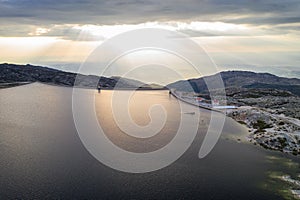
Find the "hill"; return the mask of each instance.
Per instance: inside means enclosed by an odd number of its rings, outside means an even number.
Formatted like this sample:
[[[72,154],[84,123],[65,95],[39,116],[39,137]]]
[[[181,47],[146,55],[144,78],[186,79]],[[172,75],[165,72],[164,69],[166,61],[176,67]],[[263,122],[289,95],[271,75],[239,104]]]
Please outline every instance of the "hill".
[[[40,66],[36,66],[28,64],[26,65],[21,65],[2,63],[4,64],[0,64],[0,85],[5,85],[9,84],[14,86],[19,84],[18,83],[24,82],[29,83],[34,82],[38,82],[57,85],[64,86],[74,86],[74,84],[79,87],[96,88],[98,84],[103,88],[108,88],[129,89],[133,88],[148,89],[161,89],[164,87],[156,88],[158,87],[152,88],[152,86],[141,82],[136,80],[118,77],[110,77],[110,78],[102,76],[88,75],[78,74]]]
[[[295,95],[300,96],[300,79],[292,78],[279,77],[275,75],[267,73],[258,73],[247,71],[227,71],[223,72],[219,72],[221,73],[210,76],[193,79],[179,81],[172,83],[167,86],[168,88],[172,88],[183,91],[189,91],[188,83],[190,84],[195,92],[204,93],[208,93],[208,90],[205,81],[206,78],[212,78],[221,75],[225,87],[228,91],[231,88],[241,88],[245,89],[249,88],[254,89],[261,89],[278,90],[282,90],[291,92]]]

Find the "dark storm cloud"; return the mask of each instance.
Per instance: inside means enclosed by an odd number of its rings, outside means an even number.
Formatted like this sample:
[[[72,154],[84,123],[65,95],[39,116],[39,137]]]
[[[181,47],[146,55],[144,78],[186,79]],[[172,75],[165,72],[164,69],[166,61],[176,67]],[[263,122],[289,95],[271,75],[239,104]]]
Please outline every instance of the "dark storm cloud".
[[[7,1],[1,1],[0,8],[0,17],[14,21],[18,18],[23,18],[20,20],[25,20],[33,23],[38,22],[59,24],[63,23],[91,23],[110,24],[118,22],[129,22],[136,21],[136,19],[130,17],[141,14],[146,11],[149,4],[142,1],[97,1],[93,0],[83,1],[79,0],[75,1],[65,0],[58,1],[42,0],[9,0]]]
[[[103,24],[126,23],[136,23],[143,22],[148,19],[151,20],[171,20],[176,19],[187,20],[195,18],[209,20],[220,20],[223,16],[225,19],[229,16],[240,15],[248,15],[260,13],[263,14],[271,14],[269,21],[273,18],[280,19],[284,24],[286,18],[287,22],[295,20],[300,17],[299,13],[300,1],[290,0],[285,1],[271,0],[266,0],[262,1],[258,0],[249,1],[235,0],[224,1],[224,0],[172,0],[117,0],[113,1],[101,0],[62,0],[58,1],[46,0],[2,0],[0,3],[0,17],[12,20],[17,20],[17,18],[24,18],[29,21],[38,21],[56,23],[98,23]],[[260,20],[254,17],[248,22],[253,23],[259,23]],[[288,14],[297,15],[292,18]]]
[[[239,24],[262,25],[272,25],[296,23],[300,21],[300,0],[254,0],[250,1],[238,0],[160,0],[115,0],[111,1],[105,0],[62,0],[58,1],[48,0],[0,0],[0,25],[1,27],[0,34],[6,34],[19,35],[26,31],[18,30],[12,30],[6,31],[5,29],[13,24],[21,25],[40,26],[50,26],[54,24],[96,24],[100,25],[121,24],[132,24],[149,21],[221,21]],[[16,28],[21,30],[21,26]]]

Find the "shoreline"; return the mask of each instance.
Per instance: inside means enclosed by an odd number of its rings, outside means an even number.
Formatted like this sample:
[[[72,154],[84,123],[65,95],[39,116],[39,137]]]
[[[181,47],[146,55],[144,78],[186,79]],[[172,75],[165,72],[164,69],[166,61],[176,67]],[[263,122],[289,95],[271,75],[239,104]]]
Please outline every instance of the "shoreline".
[[[58,84],[43,82],[35,81],[37,82],[20,82],[4,83],[0,83],[0,89],[10,88],[12,87],[16,87],[24,85],[37,83],[52,86],[61,87],[72,88],[76,88],[89,89],[97,91],[97,88],[90,87],[84,86],[72,86],[68,85]],[[101,88],[101,92],[103,90],[129,90],[127,91],[136,90],[140,91],[163,90],[168,90],[168,88],[115,88],[112,87],[108,88]]]
[[[180,100],[183,102],[187,103],[191,105],[192,105],[205,109],[212,111],[213,111],[217,112],[222,113],[224,114],[225,113],[220,110],[215,109],[211,107],[205,106],[198,104],[195,103],[191,101],[188,101],[188,100],[181,97],[174,92],[175,91],[169,90],[171,95]]]
[[[300,125],[300,120],[299,120],[281,115],[271,113],[266,110],[254,107],[248,106],[242,106],[235,110],[228,110],[226,114],[229,117],[233,119],[237,122],[245,126],[249,129],[249,135],[246,136],[249,142],[255,145],[259,144],[261,146],[266,149],[281,152],[290,154],[295,156],[300,155]]]
[[[4,89],[14,87],[25,85],[33,83],[31,82],[12,82],[10,83],[0,83],[0,89]]]
[[[300,120],[282,115],[283,114],[275,114],[270,111],[266,109],[259,108],[250,106],[241,106],[234,109],[230,109],[218,110],[211,107],[207,107],[197,103],[189,99],[182,98],[173,91],[170,89],[170,93],[176,98],[181,101],[204,109],[221,113],[231,118],[236,122],[248,128],[249,135],[244,136],[246,140],[255,145],[259,144],[259,145],[265,149],[271,150],[279,152],[287,153],[295,156],[300,155]]]

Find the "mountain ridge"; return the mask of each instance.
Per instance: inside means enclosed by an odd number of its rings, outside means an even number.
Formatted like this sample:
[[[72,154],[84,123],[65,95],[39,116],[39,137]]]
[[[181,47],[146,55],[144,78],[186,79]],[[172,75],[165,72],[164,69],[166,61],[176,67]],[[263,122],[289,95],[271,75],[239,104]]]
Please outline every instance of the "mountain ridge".
[[[48,83],[56,85],[65,86],[74,86],[92,88],[96,88],[99,84],[102,88],[106,88],[131,89],[152,89],[151,83],[150,85],[137,80],[120,77],[108,77],[92,75],[86,75],[73,73],[47,67],[31,65],[29,64],[23,65],[3,63],[0,66],[0,83],[3,84],[21,82],[29,82],[27,83],[35,82]],[[154,88],[157,89],[162,89],[160,88]]]
[[[192,85],[193,91],[200,93],[209,93],[205,81],[205,79],[221,76],[223,80],[226,89],[231,88],[254,89],[260,88],[261,89],[269,89],[289,91],[295,95],[300,96],[300,79],[294,78],[289,78],[277,76],[270,73],[258,73],[250,71],[243,71],[235,70],[223,71],[213,75],[202,77],[185,80],[180,80],[164,86],[159,87],[157,84],[147,84],[137,80],[119,77],[118,76],[108,77],[92,75],[86,75],[73,73],[47,67],[30,65],[30,64],[23,65],[3,63],[0,66],[0,83],[5,84],[5,83],[26,82],[38,82],[47,83],[64,86],[76,86],[94,88],[99,84],[103,88],[127,88],[163,89],[169,88],[184,91],[189,91]]]
[[[192,88],[194,92],[208,93],[208,90],[205,81],[209,79],[212,80],[218,76],[221,76],[224,83],[225,89],[232,88],[258,88],[265,89],[267,88],[272,89],[285,90],[290,92],[296,95],[300,96],[300,79],[295,78],[291,78],[281,77],[268,73],[259,73],[248,71],[244,71],[230,70],[228,71],[223,71],[213,75],[203,77],[177,81],[168,85],[166,87],[182,91],[190,91]]]

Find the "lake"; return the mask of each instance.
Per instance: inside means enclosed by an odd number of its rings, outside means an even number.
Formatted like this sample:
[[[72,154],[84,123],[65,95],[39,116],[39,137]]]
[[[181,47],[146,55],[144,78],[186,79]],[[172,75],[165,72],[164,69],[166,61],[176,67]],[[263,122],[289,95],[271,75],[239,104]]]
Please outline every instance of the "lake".
[[[274,174],[288,174],[296,177],[300,172],[299,168],[300,158],[267,150],[244,141],[248,129],[227,117],[221,136],[213,150],[203,159],[198,158],[199,150],[206,132],[211,113],[206,110],[200,110],[203,123],[199,124],[198,132],[192,144],[180,158],[170,165],[159,170],[147,173],[134,174],[117,171],[101,163],[91,155],[82,143],[77,133],[72,114],[72,88],[60,87],[36,83],[22,86],[0,90],[0,128],[0,199],[240,199],[283,199],[286,185],[274,178]],[[104,90],[99,94],[95,91],[89,89],[87,94],[95,96],[95,107],[96,115],[107,137],[116,145],[128,151],[137,152],[150,152],[161,148],[174,138],[182,114],[176,98],[168,95],[168,91],[137,91],[129,103],[129,109],[134,121],[141,126],[147,125],[151,121],[147,110],[154,104],[163,105],[168,116],[165,124],[160,133],[150,138],[136,138],[123,133],[114,122],[111,105],[112,91]],[[195,116],[185,113],[189,118]],[[125,93],[130,91],[121,91]]]

